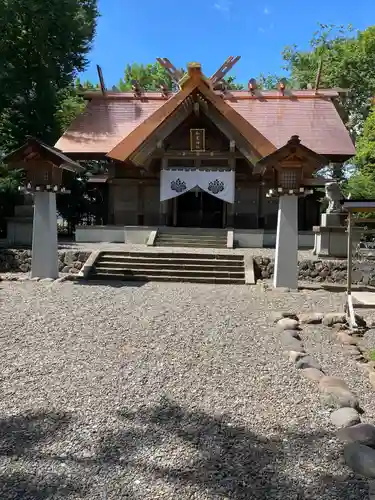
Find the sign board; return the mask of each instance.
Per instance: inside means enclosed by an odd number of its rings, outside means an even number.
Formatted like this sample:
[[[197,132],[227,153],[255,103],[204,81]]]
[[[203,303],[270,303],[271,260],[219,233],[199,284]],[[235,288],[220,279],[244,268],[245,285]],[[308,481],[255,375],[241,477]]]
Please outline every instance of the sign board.
[[[190,147],[191,151],[198,152],[204,152],[205,150],[205,129],[190,129]]]

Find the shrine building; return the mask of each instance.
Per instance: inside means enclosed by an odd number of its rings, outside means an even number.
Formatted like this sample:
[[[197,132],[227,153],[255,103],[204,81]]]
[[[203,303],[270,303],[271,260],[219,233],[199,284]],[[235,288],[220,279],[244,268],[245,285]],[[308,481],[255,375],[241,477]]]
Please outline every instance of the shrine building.
[[[330,89],[288,90],[282,81],[277,90],[268,91],[259,89],[254,80],[249,80],[248,89],[237,91],[227,90],[222,84],[224,77],[239,58],[230,57],[211,78],[205,76],[199,63],[190,63],[185,74],[179,71],[166,59],[159,59],[177,85],[174,93],[163,87],[160,92],[144,92],[134,80],[132,92],[107,91],[101,81],[101,90],[85,92],[86,107],[57,142],[56,147],[73,160],[107,160],[108,170],[105,175],[93,176],[90,180],[102,191],[105,217],[101,226],[80,226],[76,228],[76,241],[145,242],[150,231],[174,231],[198,228],[222,231],[232,228],[241,246],[260,246],[271,244],[275,234],[277,221],[277,200],[266,197],[272,179],[272,169],[262,176],[256,164],[293,140],[326,159],[327,163],[344,163],[356,153],[353,142],[340,116],[336,102],[340,96],[340,90]],[[320,204],[317,194],[313,193],[299,199],[299,231],[313,241],[312,226],[319,224]]]

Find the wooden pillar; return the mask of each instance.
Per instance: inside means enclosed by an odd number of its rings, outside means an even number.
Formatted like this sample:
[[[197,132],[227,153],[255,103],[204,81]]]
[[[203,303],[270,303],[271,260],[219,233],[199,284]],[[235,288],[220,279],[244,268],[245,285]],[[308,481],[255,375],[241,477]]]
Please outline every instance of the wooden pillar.
[[[172,199],[173,207],[173,226],[176,227],[177,225],[177,206],[178,202],[177,197],[176,197]]]
[[[264,190],[262,182],[259,182],[257,192],[258,196],[257,213],[257,229],[262,228],[263,230],[264,224],[263,207],[264,201],[263,199],[265,195],[264,194]]]
[[[138,205],[137,224],[143,227],[144,223],[144,186],[142,180],[138,185]]]
[[[227,202],[223,202],[223,210],[222,227],[225,228],[226,228],[227,224],[227,207],[228,203]]]
[[[226,227],[231,228],[235,227],[234,226],[235,209],[236,199],[236,173],[235,176],[235,197],[234,202],[233,204],[229,203],[226,203],[227,207],[226,208]],[[230,169],[235,171],[236,169],[236,163],[235,154],[233,153],[229,159],[228,161],[228,165]]]
[[[168,202],[166,201],[160,201],[159,220],[159,224],[163,226],[167,225],[167,220]],[[164,157],[161,160],[161,169],[166,169],[168,166],[168,159]],[[160,179],[159,182],[160,184]]]

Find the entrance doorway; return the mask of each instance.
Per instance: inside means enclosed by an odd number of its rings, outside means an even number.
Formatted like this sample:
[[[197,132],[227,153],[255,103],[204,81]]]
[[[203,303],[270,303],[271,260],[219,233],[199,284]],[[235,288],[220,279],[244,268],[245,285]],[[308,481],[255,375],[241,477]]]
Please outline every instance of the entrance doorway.
[[[177,212],[177,226],[183,227],[223,228],[223,221],[224,201],[204,191],[197,188],[182,195],[176,198]]]

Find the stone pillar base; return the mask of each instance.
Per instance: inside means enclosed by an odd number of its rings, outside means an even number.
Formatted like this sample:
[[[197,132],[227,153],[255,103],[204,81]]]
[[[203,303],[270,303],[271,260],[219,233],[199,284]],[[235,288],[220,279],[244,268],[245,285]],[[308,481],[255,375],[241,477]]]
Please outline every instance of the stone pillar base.
[[[298,197],[295,195],[282,195],[279,199],[278,217],[276,243],[275,267],[274,278],[274,287],[285,287],[293,289],[298,289]]]
[[[59,275],[58,266],[57,222],[56,203],[56,194],[52,192],[36,192],[34,196],[33,240],[32,241],[32,262],[31,277],[50,278],[56,279]]]

